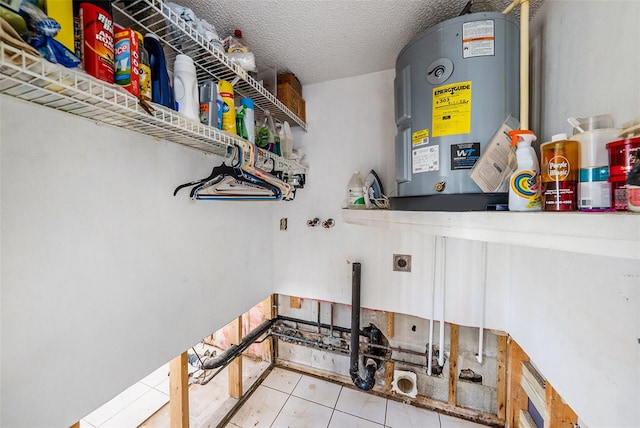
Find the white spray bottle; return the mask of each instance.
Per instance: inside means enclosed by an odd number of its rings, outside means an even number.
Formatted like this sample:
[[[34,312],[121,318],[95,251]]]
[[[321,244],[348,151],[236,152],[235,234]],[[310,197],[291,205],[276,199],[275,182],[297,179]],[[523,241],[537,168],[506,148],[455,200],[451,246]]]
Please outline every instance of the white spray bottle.
[[[510,178],[509,195],[509,211],[541,211],[541,206],[540,185],[541,181],[539,163],[535,151],[530,144],[537,139],[531,130],[514,130],[509,132],[512,139],[512,147],[517,145],[516,155],[517,163],[516,169]]]

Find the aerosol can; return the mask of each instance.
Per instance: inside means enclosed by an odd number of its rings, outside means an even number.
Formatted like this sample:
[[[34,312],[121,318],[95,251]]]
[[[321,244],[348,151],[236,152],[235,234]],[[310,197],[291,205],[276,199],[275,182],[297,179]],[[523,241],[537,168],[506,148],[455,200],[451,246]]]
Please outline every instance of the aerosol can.
[[[531,130],[514,130],[509,132],[512,139],[512,147],[517,145],[516,155],[517,165],[515,172],[511,175],[509,189],[509,211],[541,211],[540,182],[540,169],[536,153],[530,144],[537,139]]]

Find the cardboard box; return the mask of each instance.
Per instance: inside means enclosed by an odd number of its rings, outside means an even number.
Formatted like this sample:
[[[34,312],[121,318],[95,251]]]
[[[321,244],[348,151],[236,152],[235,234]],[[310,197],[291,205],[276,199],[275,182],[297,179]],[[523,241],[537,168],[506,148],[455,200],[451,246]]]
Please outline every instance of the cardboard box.
[[[299,100],[301,99],[300,95],[296,92],[292,86],[286,83],[284,84],[277,84],[277,99],[279,100],[295,114],[297,115],[299,108]]]
[[[299,103],[298,114],[297,114],[300,119],[304,122],[306,122],[306,104],[304,99],[300,98]]]
[[[302,98],[302,86],[296,76],[292,73],[282,73],[277,75],[277,81],[278,85],[283,84],[289,84],[297,93]]]

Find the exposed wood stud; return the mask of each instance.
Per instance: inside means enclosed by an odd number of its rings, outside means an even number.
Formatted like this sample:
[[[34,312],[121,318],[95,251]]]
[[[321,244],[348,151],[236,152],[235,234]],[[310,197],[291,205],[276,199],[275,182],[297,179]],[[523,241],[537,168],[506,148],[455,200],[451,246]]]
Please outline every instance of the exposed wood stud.
[[[189,415],[188,388],[187,351],[169,362],[169,375],[170,398],[169,402],[170,406],[170,428],[189,428]]]
[[[547,381],[545,389],[547,410],[547,413],[550,417],[549,423],[544,425],[547,428],[573,428],[578,422],[578,418],[576,414],[562,399],[551,385]]]
[[[507,388],[507,406],[506,417],[507,415],[506,425],[510,427],[519,427],[520,410],[526,410],[528,397],[520,385],[522,374],[522,362],[530,360],[526,354],[510,336],[507,341],[508,356],[507,361],[507,375],[508,379]]]
[[[395,367],[393,362],[386,362],[385,365],[385,390],[390,391],[392,387],[394,372]]]
[[[302,301],[302,299],[298,297],[290,297],[290,308],[295,309],[301,309]]]
[[[228,390],[229,396],[238,399],[242,397],[242,355],[238,355],[229,365],[229,371]],[[230,345],[238,345],[242,340],[242,315],[230,323],[229,335]]]
[[[394,313],[392,312],[387,312],[386,314],[387,328],[387,338],[393,338],[394,336]]]
[[[69,428],[80,428],[80,423],[79,421],[77,422],[70,426],[72,427]]]
[[[456,406],[457,398],[458,357],[459,327],[457,324],[450,324],[450,347],[449,370],[448,404],[452,406]],[[443,352],[444,350],[439,351]]]
[[[262,303],[262,320],[269,320],[274,318],[274,314],[275,306],[274,308],[275,295],[269,295]],[[262,342],[261,348],[262,352],[262,358],[264,361],[273,362],[274,360],[274,353],[273,338],[269,338]]]
[[[507,336],[497,336],[497,347],[498,351],[497,360],[497,415],[499,419],[503,421],[506,420],[507,392]]]

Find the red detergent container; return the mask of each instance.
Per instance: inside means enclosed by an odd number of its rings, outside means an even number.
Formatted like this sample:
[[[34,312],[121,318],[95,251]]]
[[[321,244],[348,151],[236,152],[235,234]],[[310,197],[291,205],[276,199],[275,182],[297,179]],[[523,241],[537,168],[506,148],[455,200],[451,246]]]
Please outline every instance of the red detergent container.
[[[608,153],[609,163],[609,178],[608,180],[611,185],[611,206],[618,211],[626,211],[628,206],[628,199],[626,181],[627,175],[633,166],[633,162],[636,151],[640,151],[640,137],[611,142],[606,145]]]

